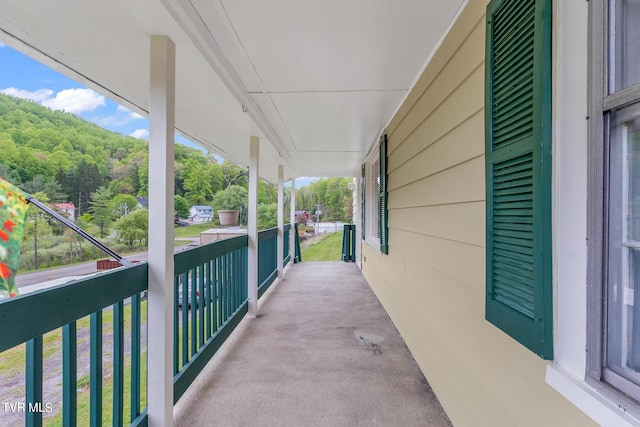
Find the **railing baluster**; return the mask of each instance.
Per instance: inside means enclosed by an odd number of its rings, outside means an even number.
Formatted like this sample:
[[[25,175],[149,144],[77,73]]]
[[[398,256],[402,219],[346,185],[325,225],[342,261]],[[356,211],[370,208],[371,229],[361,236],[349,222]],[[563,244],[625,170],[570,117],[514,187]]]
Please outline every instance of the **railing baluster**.
[[[182,325],[181,329],[182,333],[181,335],[182,347],[182,362],[180,366],[183,367],[189,360],[188,349],[188,326],[188,305],[189,301],[188,294],[188,273],[182,273],[182,304],[181,308],[182,312]]]
[[[205,340],[207,340],[211,335],[211,320],[212,301],[213,301],[211,293],[211,261],[207,261],[204,266],[205,274],[205,283],[204,287],[205,293],[205,305],[206,309],[205,316],[205,324],[204,328]]]
[[[113,305],[113,396],[112,419],[112,426],[118,427],[123,425],[124,383],[124,307],[122,301]]]
[[[141,308],[140,295],[136,294],[131,297],[131,376],[130,411],[130,421],[133,421],[140,414],[141,366]]]
[[[179,351],[180,347],[179,338],[180,331],[179,326],[179,314],[178,310],[179,296],[179,280],[177,276],[174,279],[174,305],[173,309],[174,313],[173,319],[174,331],[173,335],[174,369],[174,375],[178,373],[180,369]]]
[[[228,252],[225,256],[225,286],[227,298],[227,306],[225,316],[225,322],[229,318],[232,312],[231,308],[232,306],[231,302],[232,300],[231,277],[231,270],[230,266],[231,262],[231,257]]]
[[[189,300],[190,300],[190,305],[191,323],[190,327],[191,333],[191,351],[189,361],[196,352],[197,348],[197,291],[196,287],[197,283],[197,268],[190,269],[190,286],[191,292]]]
[[[204,343],[205,329],[205,300],[205,277],[204,264],[201,264],[198,268],[199,272],[198,277],[198,287],[200,291],[199,300],[199,307],[198,314],[199,320],[198,329],[199,333],[198,350],[202,347]]]
[[[239,276],[239,272],[238,251],[236,250],[232,252],[232,257],[231,261],[232,265],[232,280],[231,285],[233,288],[232,312],[233,310],[234,312],[237,306],[238,296],[238,291],[239,287],[237,284]]]
[[[26,399],[25,418],[25,423],[27,427],[42,427],[42,412],[30,410],[42,405],[43,389],[42,382],[43,384],[43,339],[41,335],[30,340],[26,344],[26,382],[25,395]]]
[[[211,259],[211,296],[213,303],[211,314],[211,335],[215,334],[218,329],[218,314],[220,311],[220,300],[218,290],[218,262],[217,258]]]
[[[222,255],[220,260],[221,264],[221,268],[220,272],[221,278],[220,287],[221,285],[222,299],[222,308],[223,306],[221,321],[221,325],[224,323],[227,317],[227,312],[228,308],[227,303],[227,289],[226,266],[226,262],[227,254]]]
[[[224,304],[223,300],[222,279],[222,256],[219,256],[216,261],[217,266],[216,271],[216,278],[217,294],[218,308],[217,306],[218,313],[218,317],[216,329],[217,331],[222,323],[223,304]]]
[[[241,248],[238,251],[238,268],[239,274],[237,279],[237,283],[239,299],[238,303],[236,308],[242,305],[245,299],[244,296],[244,290],[242,285],[243,281],[243,277],[245,273],[244,262],[244,254]]]
[[[241,287],[243,294],[243,301],[247,300],[248,296],[248,289],[247,285],[248,281],[248,248],[242,248],[241,251],[243,260],[242,261],[242,271],[243,273],[241,277],[240,287]]]
[[[76,322],[73,322],[62,327],[62,346],[63,368],[62,372],[63,380],[63,410],[62,418],[64,427],[73,427],[77,425],[77,345]]]
[[[101,427],[102,425],[102,342],[102,311],[91,313],[90,322],[90,427]]]
[[[237,267],[236,265],[237,276],[235,280],[236,284],[235,284],[237,291],[237,298],[236,305],[235,310],[242,304],[243,300],[243,292],[241,284],[242,284],[243,266],[243,261],[242,263],[243,257],[242,252],[240,249],[236,251],[237,253]]]

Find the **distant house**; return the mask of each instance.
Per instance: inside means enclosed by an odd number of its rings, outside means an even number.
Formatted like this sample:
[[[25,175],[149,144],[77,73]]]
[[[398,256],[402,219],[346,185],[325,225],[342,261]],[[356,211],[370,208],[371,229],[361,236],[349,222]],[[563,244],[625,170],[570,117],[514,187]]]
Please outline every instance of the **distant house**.
[[[137,205],[138,208],[148,208],[148,199],[145,197],[136,197]]]
[[[194,205],[189,209],[190,214],[189,219],[194,222],[209,222],[213,221],[214,214],[214,210],[211,206],[199,205]]]
[[[75,221],[75,205],[71,202],[67,203],[58,203],[52,204],[53,209],[59,212],[68,219],[72,220],[70,221]]]
[[[295,213],[295,222],[305,224],[310,217],[310,215],[308,211],[304,210],[296,210]]]

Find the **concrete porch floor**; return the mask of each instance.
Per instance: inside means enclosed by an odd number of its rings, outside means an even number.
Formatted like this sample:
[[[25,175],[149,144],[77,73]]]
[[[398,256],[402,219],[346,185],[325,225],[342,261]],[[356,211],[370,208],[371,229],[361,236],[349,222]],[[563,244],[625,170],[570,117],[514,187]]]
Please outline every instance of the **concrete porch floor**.
[[[260,301],[258,319],[245,318],[229,340],[223,346],[174,408],[175,426],[356,426],[360,425],[407,426],[451,426],[450,422],[397,331],[355,264],[336,261],[290,265],[285,272],[285,280],[275,283]]]

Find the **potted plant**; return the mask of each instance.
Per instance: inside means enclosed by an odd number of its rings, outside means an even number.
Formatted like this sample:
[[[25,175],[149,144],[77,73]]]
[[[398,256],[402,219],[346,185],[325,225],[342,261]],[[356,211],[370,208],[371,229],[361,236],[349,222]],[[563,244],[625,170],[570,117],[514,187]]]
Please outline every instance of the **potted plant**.
[[[221,226],[234,225],[238,225],[240,210],[246,207],[248,196],[247,190],[243,187],[237,185],[233,185],[223,190],[222,190],[215,194],[213,198],[213,205],[216,209]]]

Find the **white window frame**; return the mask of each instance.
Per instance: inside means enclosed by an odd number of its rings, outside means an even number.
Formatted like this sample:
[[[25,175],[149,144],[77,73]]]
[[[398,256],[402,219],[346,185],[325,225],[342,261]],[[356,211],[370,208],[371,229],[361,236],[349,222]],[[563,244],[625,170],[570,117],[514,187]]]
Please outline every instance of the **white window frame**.
[[[380,175],[379,158],[379,151],[376,144],[365,162],[365,242],[380,253],[379,222],[379,189],[376,185],[376,182],[379,186]]]
[[[604,40],[589,35],[604,29],[598,27],[596,16],[605,0],[588,1],[554,1],[554,26],[553,177],[553,212],[554,304],[556,314],[554,324],[554,360],[547,363],[545,382],[600,425],[640,426],[638,406],[625,399],[609,385],[593,380],[591,357],[596,349],[587,347],[593,342],[593,331],[601,328],[592,313],[595,304],[602,307],[602,302],[593,298],[593,289],[590,285],[598,274],[588,260],[593,257],[592,248],[600,245],[592,240],[592,229],[602,228],[603,214],[595,206],[602,202],[603,195],[592,188],[593,181],[601,179],[596,164],[602,165],[602,153],[599,159],[594,157],[595,150],[590,146],[596,134],[602,140],[603,130],[595,125],[591,94],[595,88],[590,82],[597,73],[603,74],[602,65],[588,59],[593,52],[602,52]]]

